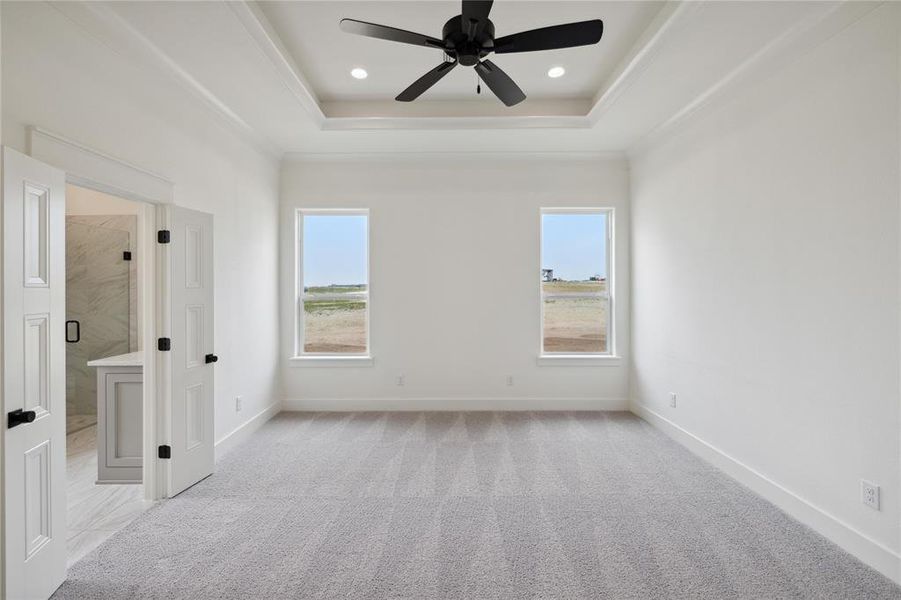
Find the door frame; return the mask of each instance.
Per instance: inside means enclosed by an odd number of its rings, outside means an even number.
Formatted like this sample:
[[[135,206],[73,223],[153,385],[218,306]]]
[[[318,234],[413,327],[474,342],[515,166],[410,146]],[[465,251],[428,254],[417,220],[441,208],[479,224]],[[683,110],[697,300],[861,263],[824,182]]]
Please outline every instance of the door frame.
[[[66,172],[66,183],[110,194],[142,203],[139,227],[138,258],[143,261],[141,278],[142,336],[144,349],[143,384],[143,461],[142,471],[145,500],[155,501],[169,497],[168,480],[168,462],[157,457],[158,446],[168,443],[170,424],[169,394],[165,393],[171,386],[171,376],[164,368],[164,361],[158,360],[154,341],[169,328],[168,301],[168,275],[162,247],[156,240],[156,231],[166,227],[166,206],[174,203],[174,183],[155,173],[89,147],[63,136],[35,126],[28,126],[26,154]]]

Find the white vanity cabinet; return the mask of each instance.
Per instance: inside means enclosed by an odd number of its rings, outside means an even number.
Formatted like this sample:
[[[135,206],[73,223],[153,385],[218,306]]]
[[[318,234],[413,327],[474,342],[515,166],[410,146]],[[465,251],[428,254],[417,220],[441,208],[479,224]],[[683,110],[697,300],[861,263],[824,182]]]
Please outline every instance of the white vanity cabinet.
[[[86,365],[97,368],[97,419],[98,483],[142,483],[143,441],[143,351],[89,361]]]

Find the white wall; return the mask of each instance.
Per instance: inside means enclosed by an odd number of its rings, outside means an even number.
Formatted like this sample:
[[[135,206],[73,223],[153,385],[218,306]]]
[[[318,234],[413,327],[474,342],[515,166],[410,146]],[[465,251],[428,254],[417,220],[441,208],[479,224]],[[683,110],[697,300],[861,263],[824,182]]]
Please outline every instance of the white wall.
[[[633,397],[639,411],[655,420],[654,412],[750,469],[733,463],[730,469],[747,482],[762,482],[750,470],[782,488],[760,484],[757,488],[874,566],[898,579],[901,538],[899,439],[899,67],[899,6],[883,6],[733,101],[695,120],[676,135],[637,155],[633,162]],[[880,513],[861,504],[859,482],[863,477],[882,486],[883,507]],[[669,392],[678,392],[678,408],[669,408]]]
[[[545,206],[614,206],[617,226],[615,256],[619,311],[616,315],[618,353],[628,358],[628,175],[625,160],[567,159],[524,160],[387,157],[370,160],[303,161],[285,162],[282,174],[282,369],[287,406],[325,408],[522,408],[625,407],[627,403],[627,361],[612,367],[538,366],[539,316],[539,208]],[[371,250],[371,368],[293,368],[288,359],[293,351],[294,216],[296,208],[370,208]],[[396,376],[405,375],[405,386],[396,386]],[[514,376],[514,387],[506,386],[507,375]]]
[[[3,143],[25,152],[27,125],[39,126],[161,175],[174,182],[175,204],[215,214],[215,334],[217,355],[215,435],[218,440],[281,397],[278,388],[278,296],[277,292],[278,232],[278,162],[245,142],[203,109],[199,102],[163,75],[114,53],[46,3],[3,3],[2,41],[3,73]],[[243,412],[235,413],[234,396],[243,395]]]

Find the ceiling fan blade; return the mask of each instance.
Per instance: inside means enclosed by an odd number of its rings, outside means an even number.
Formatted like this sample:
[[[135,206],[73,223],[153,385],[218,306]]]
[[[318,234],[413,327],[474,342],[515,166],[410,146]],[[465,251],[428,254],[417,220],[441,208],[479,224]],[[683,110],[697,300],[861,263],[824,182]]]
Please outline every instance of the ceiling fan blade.
[[[464,21],[468,20],[483,21],[488,19],[493,4],[493,0],[462,0],[462,14]]]
[[[493,4],[493,0],[463,0],[461,20],[462,30],[467,36],[470,41],[474,40],[487,21]]]
[[[508,75],[490,60],[484,60],[475,65],[475,69],[479,76],[499,99],[507,106],[512,106],[517,104],[525,99],[526,95]]]
[[[340,29],[345,32],[375,38],[382,39],[390,41],[422,46],[443,48],[444,44],[441,40],[421,34],[387,26],[350,19],[342,19],[340,22]]]
[[[586,21],[553,26],[522,32],[499,38],[494,40],[494,52],[498,54],[547,50],[589,45],[599,42],[603,33],[603,22],[599,20]]]
[[[395,100],[403,102],[409,102],[414,100],[434,85],[457,65],[456,61],[452,62],[444,62],[439,65],[422,76],[397,96]]]

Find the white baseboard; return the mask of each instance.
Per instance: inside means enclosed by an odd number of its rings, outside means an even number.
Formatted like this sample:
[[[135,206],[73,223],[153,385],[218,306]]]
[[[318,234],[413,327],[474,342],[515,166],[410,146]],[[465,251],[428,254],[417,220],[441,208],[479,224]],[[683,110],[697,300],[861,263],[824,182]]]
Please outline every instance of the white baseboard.
[[[901,555],[824,510],[812,504],[776,482],[681,427],[648,407],[633,402],[631,408],[632,412],[655,426],[705,460],[723,471],[791,516],[819,533],[863,562],[896,582],[901,584]]]
[[[226,435],[215,443],[215,460],[217,461],[224,456],[232,449],[248,438],[251,434],[261,427],[266,422],[282,410],[282,402],[275,402]]]
[[[287,399],[283,405],[283,410],[290,411],[474,411],[508,411],[597,410],[620,411],[629,410],[627,398],[510,398],[329,398]]]

